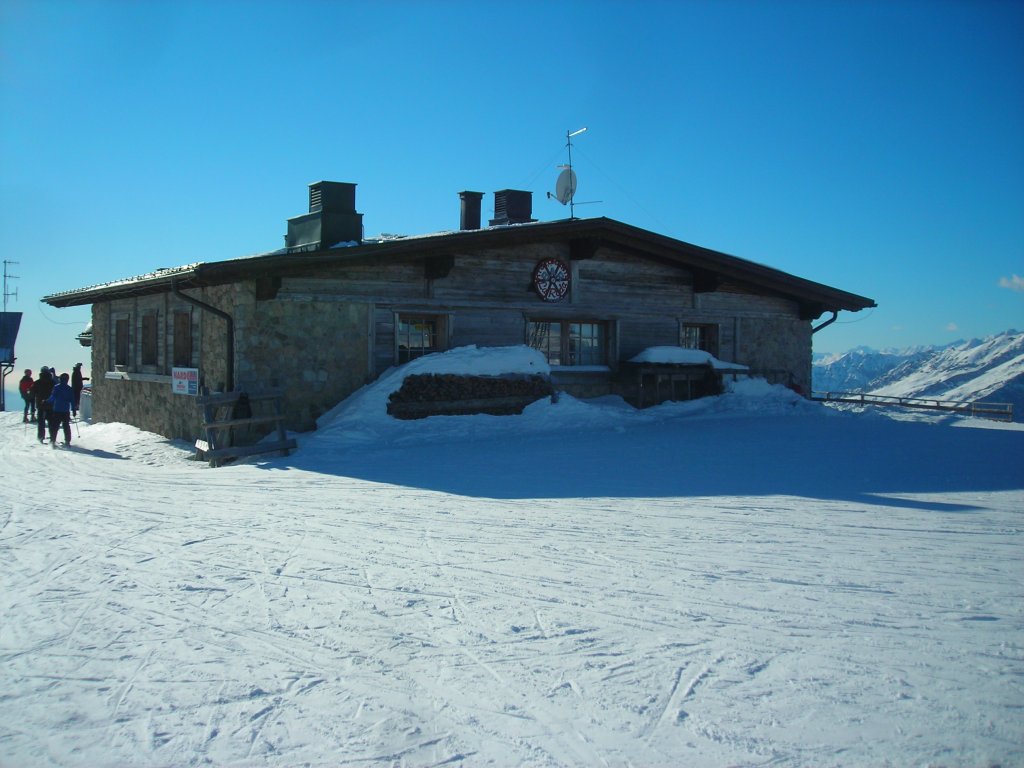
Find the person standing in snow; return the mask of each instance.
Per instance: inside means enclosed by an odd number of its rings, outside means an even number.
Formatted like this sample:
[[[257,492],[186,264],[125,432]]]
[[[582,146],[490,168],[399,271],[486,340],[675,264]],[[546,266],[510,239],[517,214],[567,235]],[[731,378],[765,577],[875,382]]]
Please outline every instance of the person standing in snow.
[[[68,383],[69,377],[68,373],[61,373],[59,382],[53,388],[51,395],[46,399],[51,408],[49,423],[51,447],[55,448],[58,428],[63,428],[65,446],[71,444],[70,416],[73,404],[74,394],[72,387]]]
[[[48,367],[43,366],[40,371],[39,377],[32,386],[31,393],[36,405],[37,419],[37,437],[40,442],[45,442],[46,431],[50,407],[47,401],[53,391],[54,383]]]
[[[31,389],[34,382],[31,369],[25,369],[24,375],[19,382],[19,391],[24,401],[24,410],[23,423],[29,423],[31,414],[31,421],[36,421],[36,407],[35,400],[31,393]]]
[[[77,413],[80,407],[81,394],[84,387],[84,381],[89,380],[89,377],[83,377],[81,369],[83,364],[79,362],[74,365],[71,377],[71,385],[73,392],[72,415],[77,417]]]

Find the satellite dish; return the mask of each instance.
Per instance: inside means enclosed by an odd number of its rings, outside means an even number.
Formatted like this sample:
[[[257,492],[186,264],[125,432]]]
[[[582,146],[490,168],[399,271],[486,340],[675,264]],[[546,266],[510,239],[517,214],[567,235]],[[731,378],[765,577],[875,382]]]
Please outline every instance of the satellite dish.
[[[575,172],[569,167],[565,167],[558,177],[554,196],[561,204],[566,205],[571,201],[575,193],[577,186],[577,180]]]

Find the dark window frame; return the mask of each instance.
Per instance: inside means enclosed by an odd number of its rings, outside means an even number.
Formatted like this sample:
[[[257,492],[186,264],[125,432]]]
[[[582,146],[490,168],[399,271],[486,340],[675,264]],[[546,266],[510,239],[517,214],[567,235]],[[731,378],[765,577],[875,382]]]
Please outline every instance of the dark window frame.
[[[130,363],[131,339],[131,331],[130,316],[126,315],[122,317],[117,317],[113,319],[113,338],[114,342],[113,355],[114,365],[128,367]]]
[[[717,324],[709,323],[693,323],[685,322],[680,324],[679,346],[688,349],[698,349],[717,357],[719,350],[719,328]]]
[[[173,367],[189,368],[193,367],[192,318],[192,312],[184,310],[174,310],[173,315],[173,338],[172,359]]]
[[[159,366],[159,316],[155,313],[148,313],[141,316],[140,341],[140,365],[154,367]]]
[[[396,364],[403,364],[415,359],[447,349],[448,343],[448,315],[435,313],[402,311],[395,313],[395,345],[394,352]]]
[[[589,318],[562,318],[528,317],[526,328],[526,345],[543,353],[550,366],[563,368],[609,367],[611,326],[608,321]]]

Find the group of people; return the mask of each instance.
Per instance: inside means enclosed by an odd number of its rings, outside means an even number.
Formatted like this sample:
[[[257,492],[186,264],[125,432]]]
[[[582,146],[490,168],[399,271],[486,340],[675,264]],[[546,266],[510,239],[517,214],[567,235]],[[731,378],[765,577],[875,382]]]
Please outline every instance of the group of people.
[[[19,390],[25,403],[23,421],[26,423],[33,422],[37,423],[37,436],[41,444],[45,442],[48,427],[51,446],[56,447],[58,430],[63,432],[65,445],[71,445],[71,417],[77,417],[80,406],[81,394],[88,377],[84,377],[81,368],[83,363],[76,363],[71,374],[65,372],[58,375],[52,367],[45,366],[41,368],[37,379],[33,379],[31,369],[27,369],[19,384]]]

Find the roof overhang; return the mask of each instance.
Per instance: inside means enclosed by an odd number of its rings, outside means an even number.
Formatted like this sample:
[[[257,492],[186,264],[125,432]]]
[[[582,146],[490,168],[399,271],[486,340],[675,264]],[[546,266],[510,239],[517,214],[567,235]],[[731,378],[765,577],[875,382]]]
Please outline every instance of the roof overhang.
[[[311,268],[382,259],[429,260],[478,249],[492,249],[540,242],[569,241],[571,259],[589,258],[602,245],[614,246],[647,258],[683,267],[694,274],[694,289],[700,292],[713,291],[724,282],[748,284],[798,302],[804,319],[814,319],[827,311],[856,311],[877,305],[871,299],[808,280],[757,263],[694,245],[603,217],[501,226],[404,238],[312,251],[279,251],[225,261],[198,263],[171,269],[163,269],[137,277],[46,296],[41,300],[55,307],[67,307],[170,291],[174,285],[181,289],[198,288],[252,279],[308,273]]]

